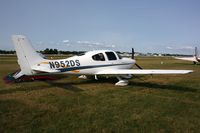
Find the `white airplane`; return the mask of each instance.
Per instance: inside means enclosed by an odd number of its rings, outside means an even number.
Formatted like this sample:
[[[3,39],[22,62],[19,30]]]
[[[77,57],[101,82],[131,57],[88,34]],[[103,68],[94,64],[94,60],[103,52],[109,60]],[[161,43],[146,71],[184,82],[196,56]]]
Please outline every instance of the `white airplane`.
[[[115,52],[110,50],[102,50],[90,51],[83,54],[84,55],[70,57],[65,59],[51,60],[43,58],[43,56],[35,51],[28,39],[22,35],[13,35],[12,38],[15,48],[18,59],[18,64],[20,65],[21,71],[20,71],[12,76],[17,79],[24,75],[36,75],[65,74],[88,75],[94,75],[96,80],[98,75],[103,75],[116,76],[119,81],[114,85],[123,86],[128,85],[128,80],[125,79],[131,78],[132,75],[143,74],[185,74],[193,72],[192,70],[162,70],[150,69],[144,70],[138,65],[134,59],[128,58],[123,58]],[[130,69],[135,65],[141,69]]]
[[[197,47],[195,47],[195,53],[193,57],[175,57],[175,59],[183,60],[188,61],[192,61],[194,64],[198,64],[196,63],[200,62],[200,56],[199,58]]]

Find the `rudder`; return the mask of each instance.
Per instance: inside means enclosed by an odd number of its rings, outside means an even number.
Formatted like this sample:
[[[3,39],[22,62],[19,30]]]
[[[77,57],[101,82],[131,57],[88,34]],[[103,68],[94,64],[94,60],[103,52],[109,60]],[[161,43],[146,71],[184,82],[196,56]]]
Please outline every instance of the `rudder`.
[[[43,57],[42,58],[38,52],[34,49],[29,41],[25,36],[21,35],[13,35],[12,38],[12,40],[14,44],[16,52],[18,59],[18,64],[20,65],[21,71],[23,74],[28,75],[32,75],[33,73],[31,69],[31,65],[32,66],[44,60]]]

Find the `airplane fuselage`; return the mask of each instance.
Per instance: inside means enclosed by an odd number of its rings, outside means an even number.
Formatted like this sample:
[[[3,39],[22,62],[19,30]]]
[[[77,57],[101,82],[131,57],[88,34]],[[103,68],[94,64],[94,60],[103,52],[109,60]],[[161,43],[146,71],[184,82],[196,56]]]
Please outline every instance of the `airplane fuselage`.
[[[94,74],[102,70],[103,69],[108,69],[106,70],[113,69],[129,69],[133,67],[135,63],[135,60],[128,58],[121,58],[116,52],[109,50],[96,50],[98,51],[93,51],[87,52],[83,55],[70,57],[65,59],[53,60],[45,60],[37,64],[36,64],[35,68],[39,70],[39,69],[43,68],[47,69],[50,71],[57,73],[56,71],[58,71],[58,74],[62,73],[73,74],[77,74],[79,75],[84,74],[91,75],[89,74]],[[35,74],[39,73],[37,72],[39,71],[34,71]]]

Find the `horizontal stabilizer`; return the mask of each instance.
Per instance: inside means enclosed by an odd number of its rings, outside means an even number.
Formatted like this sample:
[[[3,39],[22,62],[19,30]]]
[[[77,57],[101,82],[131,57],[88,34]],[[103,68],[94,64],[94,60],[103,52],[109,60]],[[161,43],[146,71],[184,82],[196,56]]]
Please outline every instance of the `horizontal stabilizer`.
[[[31,69],[37,72],[51,73],[55,73],[60,72],[60,70],[50,69],[46,68],[48,67],[36,66],[32,66]]]

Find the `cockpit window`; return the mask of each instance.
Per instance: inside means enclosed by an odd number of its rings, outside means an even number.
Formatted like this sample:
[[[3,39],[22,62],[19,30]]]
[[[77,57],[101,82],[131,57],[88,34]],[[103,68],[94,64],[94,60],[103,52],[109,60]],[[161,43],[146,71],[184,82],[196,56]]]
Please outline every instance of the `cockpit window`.
[[[92,56],[92,59],[96,61],[105,61],[105,58],[103,54],[102,53],[98,53],[98,54]]]
[[[108,60],[117,60],[117,59],[114,53],[112,52],[105,52],[108,58]]]

